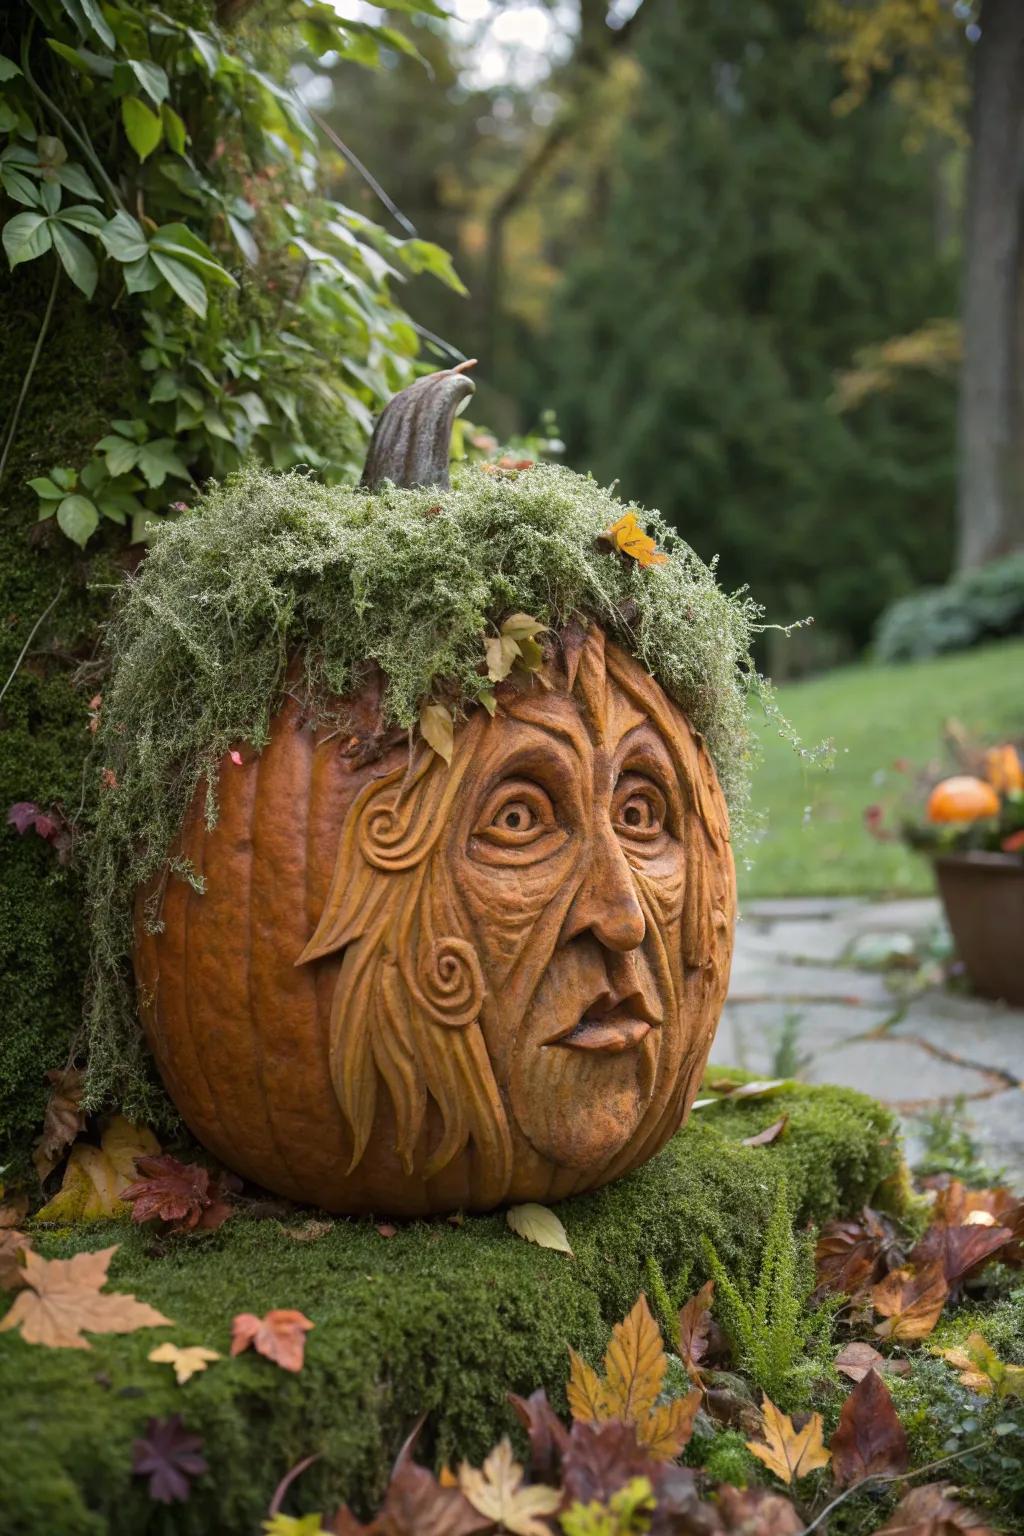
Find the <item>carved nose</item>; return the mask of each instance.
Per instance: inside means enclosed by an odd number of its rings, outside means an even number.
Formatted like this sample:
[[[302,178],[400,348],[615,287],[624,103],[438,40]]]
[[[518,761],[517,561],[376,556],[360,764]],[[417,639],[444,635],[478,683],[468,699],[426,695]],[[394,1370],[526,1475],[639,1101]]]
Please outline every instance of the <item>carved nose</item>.
[[[616,838],[609,828],[598,836],[586,874],[568,912],[563,930],[563,942],[568,941],[586,932],[591,932],[601,945],[610,950],[625,953],[638,948],[645,937],[645,919],[637,898],[630,869]]]

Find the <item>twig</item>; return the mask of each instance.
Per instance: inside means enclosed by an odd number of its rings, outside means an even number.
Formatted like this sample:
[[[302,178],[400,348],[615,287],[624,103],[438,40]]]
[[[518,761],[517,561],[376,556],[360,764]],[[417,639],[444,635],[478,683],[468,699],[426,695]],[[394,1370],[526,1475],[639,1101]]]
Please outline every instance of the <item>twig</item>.
[[[344,142],[326,120],[317,111],[311,111],[311,116],[321,131],[364,180],[400,226],[412,237],[417,237],[417,229],[397,206],[365,165]]]
[[[282,1477],[275,1490],[268,1509],[268,1515],[271,1520],[277,1515],[286,1494],[293,1481],[320,1458],[321,1453],[315,1453],[304,1458],[297,1463]]]
[[[0,702],[12,683],[36,633],[58,601],[62,593],[65,579],[62,577],[56,593],[34,624],[16,661],[12,670],[0,692]]]
[[[23,379],[20,392],[14,407],[0,460],[0,484],[2,482],[20,415],[41,351],[51,318],[60,277],[61,265],[55,253],[54,258],[54,273],[49,297],[29,364]]]
[[[802,1532],[800,1536],[810,1536],[832,1512],[852,1494],[864,1490],[868,1484],[893,1484],[912,1479],[974,1452],[984,1445],[993,1443],[989,1438],[902,1474],[882,1474],[865,1478],[847,1488],[826,1506]]]
[[[93,147],[87,133],[80,133],[52,99],[40,88],[31,71],[28,60],[31,28],[24,41],[21,52],[21,65],[27,83],[38,99],[59,122],[70,137],[75,140],[106,187],[115,207],[123,211],[124,205],[117,187],[111,179]]]

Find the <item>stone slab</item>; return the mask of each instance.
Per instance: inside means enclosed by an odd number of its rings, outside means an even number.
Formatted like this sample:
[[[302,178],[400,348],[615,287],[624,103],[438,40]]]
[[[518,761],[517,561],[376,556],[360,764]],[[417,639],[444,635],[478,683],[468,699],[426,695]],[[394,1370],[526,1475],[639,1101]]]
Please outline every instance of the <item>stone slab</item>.
[[[1005,1168],[1009,1181],[1019,1189],[1024,1187],[1024,1089],[1007,1089],[987,1099],[965,1107],[964,1122],[984,1161],[997,1168]]]
[[[804,1005],[770,1002],[726,1004],[711,1053],[711,1061],[718,1066],[733,1065],[761,1076],[771,1076],[781,1069],[777,1054],[788,1016],[795,1021],[791,1048],[800,1063],[815,1059],[824,1050],[880,1028],[891,1016],[890,1008],[866,1008],[837,1004],[814,1003]],[[802,1065],[796,1076],[803,1077],[805,1069]]]
[[[818,1084],[830,1083],[851,1087],[897,1107],[950,1104],[959,1099],[991,1094],[997,1086],[987,1074],[943,1060],[910,1041],[890,1036],[866,1042],[841,1044],[817,1054],[804,1073],[804,1080]]]
[[[1013,1009],[972,997],[957,995],[935,989],[912,1001],[893,1029],[894,1037],[917,1035],[942,1050],[970,1062],[1012,1074],[1019,1081],[1024,1081],[1024,1010]]]
[[[734,956],[728,997],[755,1000],[775,997],[784,1005],[791,999],[847,1000],[855,1005],[896,1008],[897,1004],[882,974],[847,967],[804,964],[787,959],[774,960],[765,953],[751,953],[740,943]]]

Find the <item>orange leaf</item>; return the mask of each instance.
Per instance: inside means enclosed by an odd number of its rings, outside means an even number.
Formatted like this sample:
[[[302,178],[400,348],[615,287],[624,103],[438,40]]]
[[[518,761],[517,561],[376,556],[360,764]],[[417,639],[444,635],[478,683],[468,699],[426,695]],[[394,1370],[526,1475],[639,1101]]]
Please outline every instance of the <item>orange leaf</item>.
[[[231,1355],[235,1356],[251,1346],[259,1353],[289,1372],[300,1372],[304,1362],[305,1332],[316,1326],[299,1311],[288,1309],[272,1309],[261,1319],[253,1314],[240,1314],[233,1318]]]
[[[679,1354],[691,1380],[700,1381],[699,1363],[707,1351],[711,1319],[710,1311],[714,1289],[714,1280],[710,1280],[684,1305],[679,1314]]]
[[[612,1417],[607,1408],[603,1383],[597,1372],[570,1346],[570,1377],[567,1387],[567,1398],[573,1419],[583,1422],[599,1422]]]
[[[950,1291],[940,1263],[932,1263],[917,1271],[902,1269],[894,1271],[872,1288],[871,1297],[873,1308],[887,1320],[873,1330],[878,1336],[892,1339],[915,1340],[928,1336],[936,1326]]]
[[[832,1456],[832,1469],[837,1488],[844,1488],[872,1476],[903,1473],[909,1465],[906,1433],[897,1415],[889,1392],[877,1371],[871,1369],[857,1384],[844,1403],[837,1428],[829,1443]]]
[[[25,1286],[0,1324],[0,1332],[19,1327],[26,1342],[55,1347],[86,1349],[91,1348],[81,1331],[125,1334],[143,1327],[171,1325],[171,1321],[150,1306],[122,1293],[101,1294],[111,1257],[118,1250],[116,1245],[103,1250],[79,1253],[68,1260],[47,1261],[31,1250],[26,1251],[23,1263]]]
[[[0,1205],[0,1230],[13,1227],[17,1227],[27,1214],[29,1203],[27,1196],[22,1195]]]
[[[659,1460],[674,1460],[692,1438],[694,1422],[702,1401],[702,1392],[696,1388],[685,1396],[656,1407],[637,1427],[637,1440],[645,1446],[653,1458]]]
[[[643,1292],[625,1320],[615,1326],[603,1363],[605,1372],[604,1379],[570,1347],[571,1374],[566,1393],[574,1420],[593,1423],[617,1420],[634,1426],[637,1440],[657,1459],[673,1459],[689,1440],[701,1394],[696,1391],[664,1405],[656,1406],[668,1366],[659,1331],[650,1311]]]
[[[764,1395],[762,1406],[762,1422],[764,1442],[747,1441],[747,1449],[788,1486],[811,1472],[828,1465],[831,1453],[824,1447],[822,1416],[817,1413],[811,1414],[806,1424],[798,1432],[789,1416],[783,1413]]]
[[[606,531],[603,537],[622,553],[630,557],[643,567],[666,563],[668,556],[658,550],[655,542],[641,527],[634,512],[630,509]]]

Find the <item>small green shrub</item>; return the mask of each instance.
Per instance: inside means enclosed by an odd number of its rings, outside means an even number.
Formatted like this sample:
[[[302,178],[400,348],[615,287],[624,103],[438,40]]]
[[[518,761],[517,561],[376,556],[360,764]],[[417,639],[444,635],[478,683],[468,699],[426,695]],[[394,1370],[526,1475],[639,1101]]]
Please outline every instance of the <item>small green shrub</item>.
[[[987,640],[1020,633],[1024,628],[1024,552],[998,560],[954,578],[943,587],[927,587],[897,602],[884,612],[875,631],[875,652],[878,660],[885,663],[931,657],[941,653],[966,649]]]

